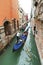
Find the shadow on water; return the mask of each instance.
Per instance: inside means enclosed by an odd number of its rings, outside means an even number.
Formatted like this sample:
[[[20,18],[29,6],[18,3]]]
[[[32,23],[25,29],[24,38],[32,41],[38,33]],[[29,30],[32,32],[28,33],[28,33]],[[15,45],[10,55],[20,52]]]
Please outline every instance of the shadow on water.
[[[7,49],[12,49],[12,47],[14,44],[16,40],[16,36],[15,36],[11,39],[10,44],[11,45],[7,44],[4,49],[0,52],[0,56],[4,54],[5,53],[7,53],[5,52],[9,50]],[[13,41],[13,42],[12,43],[12,41]]]

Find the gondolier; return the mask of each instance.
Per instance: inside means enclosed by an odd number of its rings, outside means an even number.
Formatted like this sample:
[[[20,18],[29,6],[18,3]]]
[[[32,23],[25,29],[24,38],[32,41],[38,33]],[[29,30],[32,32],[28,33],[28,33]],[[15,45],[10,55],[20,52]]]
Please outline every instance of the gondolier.
[[[16,35],[17,37],[17,44],[20,38],[20,32],[18,31]]]

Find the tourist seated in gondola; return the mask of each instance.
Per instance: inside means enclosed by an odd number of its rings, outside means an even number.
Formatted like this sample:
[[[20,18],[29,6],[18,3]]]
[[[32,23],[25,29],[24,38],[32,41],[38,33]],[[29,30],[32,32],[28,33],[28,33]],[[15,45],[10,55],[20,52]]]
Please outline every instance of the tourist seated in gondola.
[[[22,39],[23,43],[24,43],[27,37],[27,34],[25,32],[19,37]]]
[[[27,33],[29,32],[25,31],[24,30],[23,35],[27,36],[29,34]]]

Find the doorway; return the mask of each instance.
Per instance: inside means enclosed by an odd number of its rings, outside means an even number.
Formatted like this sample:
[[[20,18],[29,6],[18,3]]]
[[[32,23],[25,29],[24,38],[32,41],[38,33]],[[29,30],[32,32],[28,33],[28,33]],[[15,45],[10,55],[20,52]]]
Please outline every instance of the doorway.
[[[5,35],[8,36],[6,35],[11,35],[11,29],[10,22],[9,21],[5,21],[4,24]]]

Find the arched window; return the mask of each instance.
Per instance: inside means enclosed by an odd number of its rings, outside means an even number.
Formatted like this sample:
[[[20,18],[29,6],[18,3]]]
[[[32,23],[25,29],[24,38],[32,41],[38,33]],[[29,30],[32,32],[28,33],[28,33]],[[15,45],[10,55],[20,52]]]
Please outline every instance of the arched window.
[[[5,35],[11,35],[11,29],[10,22],[9,21],[5,21],[4,24]]]

